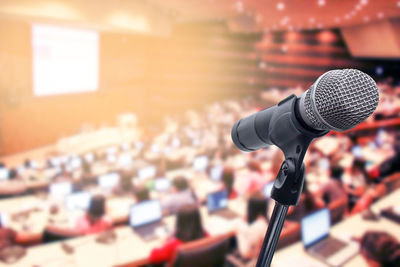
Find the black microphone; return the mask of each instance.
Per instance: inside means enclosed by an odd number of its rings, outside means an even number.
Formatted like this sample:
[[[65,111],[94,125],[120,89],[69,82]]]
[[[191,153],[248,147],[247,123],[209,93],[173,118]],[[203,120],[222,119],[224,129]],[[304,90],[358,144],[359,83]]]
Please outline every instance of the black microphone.
[[[272,145],[276,145],[282,148],[279,144],[279,140],[284,139],[288,140],[299,134],[296,130],[303,135],[313,138],[324,135],[330,130],[343,131],[350,129],[354,127],[369,117],[377,107],[379,99],[379,95],[377,86],[374,80],[368,75],[356,69],[331,70],[320,76],[314,84],[305,92],[299,97],[295,99],[293,109],[280,108],[285,102],[294,97],[293,95],[285,99],[278,104],[241,119],[234,124],[231,134],[233,142],[240,150],[247,151],[254,151]],[[281,118],[286,113],[290,113],[290,122]],[[288,123],[294,125],[294,128],[288,127]]]

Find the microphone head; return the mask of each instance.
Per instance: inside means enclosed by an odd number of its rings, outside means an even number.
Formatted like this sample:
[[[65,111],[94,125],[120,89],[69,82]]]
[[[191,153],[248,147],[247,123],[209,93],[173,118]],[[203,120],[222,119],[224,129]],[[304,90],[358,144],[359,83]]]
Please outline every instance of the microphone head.
[[[374,80],[368,75],[356,69],[345,69],[341,70],[335,70],[329,71],[322,75],[318,79],[302,97],[300,110],[304,113],[303,119],[312,127],[321,130],[329,130],[344,131],[352,128],[369,117],[377,107],[379,99],[379,94],[377,86]]]

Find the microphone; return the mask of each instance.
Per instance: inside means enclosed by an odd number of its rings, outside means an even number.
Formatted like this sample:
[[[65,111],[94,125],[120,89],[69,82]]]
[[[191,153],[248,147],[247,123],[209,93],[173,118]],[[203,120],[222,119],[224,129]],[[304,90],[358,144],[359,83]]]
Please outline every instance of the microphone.
[[[330,70],[320,76],[312,86],[299,97],[293,95],[281,101],[279,104],[263,110],[237,121],[232,128],[231,136],[234,143],[241,151],[254,151],[272,145],[276,145],[283,150],[281,140],[288,140],[296,138],[300,135],[310,138],[320,137],[331,130],[338,131],[345,131],[354,127],[369,117],[374,111],[378,105],[379,97],[378,89],[374,80],[368,75],[356,69]],[[294,104],[290,107],[283,108],[285,103],[292,101]]]

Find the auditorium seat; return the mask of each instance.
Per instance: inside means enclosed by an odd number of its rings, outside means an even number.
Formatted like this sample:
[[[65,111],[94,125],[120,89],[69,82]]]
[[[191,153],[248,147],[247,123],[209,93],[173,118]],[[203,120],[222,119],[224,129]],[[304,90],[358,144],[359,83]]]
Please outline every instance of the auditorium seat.
[[[346,211],[347,203],[347,197],[343,197],[343,198],[338,199],[330,203],[328,207],[330,211],[331,221],[332,226],[342,220],[344,215]]]
[[[181,246],[177,251],[168,266],[171,267],[183,267],[187,266],[200,267],[217,267],[224,266],[225,262],[225,257],[229,249],[230,235],[221,235],[219,236],[210,237],[195,241],[189,243]]]

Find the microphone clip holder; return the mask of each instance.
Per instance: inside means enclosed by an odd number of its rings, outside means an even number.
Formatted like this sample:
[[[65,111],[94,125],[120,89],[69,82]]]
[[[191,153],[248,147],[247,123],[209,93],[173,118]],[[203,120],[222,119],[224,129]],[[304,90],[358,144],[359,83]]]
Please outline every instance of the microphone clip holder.
[[[272,119],[270,129],[270,141],[284,152],[285,158],[275,180],[271,193],[271,198],[275,200],[275,205],[257,262],[256,267],[269,267],[271,263],[288,210],[289,206],[294,206],[298,204],[304,184],[305,174],[305,166],[303,162],[304,157],[309,145],[314,138],[325,135],[329,131],[319,131],[311,129],[305,125],[296,113],[297,99],[295,95],[291,95],[278,104],[278,108],[282,110],[279,116]]]

